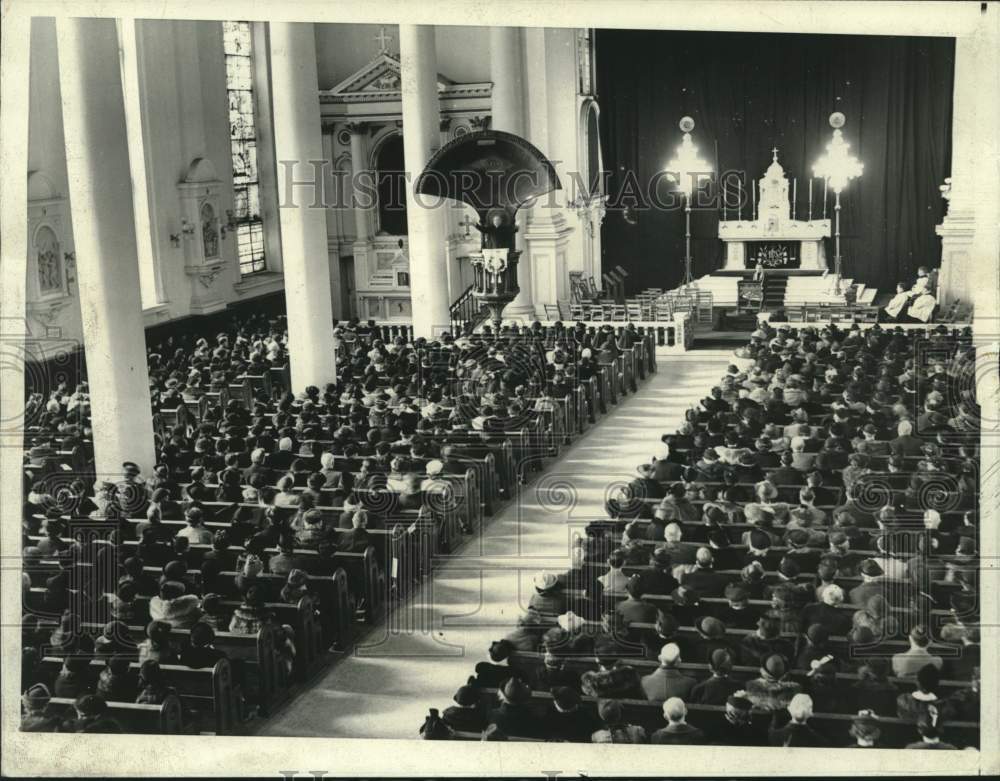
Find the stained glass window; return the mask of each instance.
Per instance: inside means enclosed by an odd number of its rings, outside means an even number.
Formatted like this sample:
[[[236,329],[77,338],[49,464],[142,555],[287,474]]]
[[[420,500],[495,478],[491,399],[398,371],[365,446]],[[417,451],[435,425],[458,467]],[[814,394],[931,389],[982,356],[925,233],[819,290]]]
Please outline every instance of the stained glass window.
[[[260,190],[257,160],[255,102],[253,87],[253,59],[251,26],[249,22],[223,22],[223,31],[234,191],[234,216],[237,223],[237,243],[240,273],[246,275],[266,270],[263,225],[260,209]]]

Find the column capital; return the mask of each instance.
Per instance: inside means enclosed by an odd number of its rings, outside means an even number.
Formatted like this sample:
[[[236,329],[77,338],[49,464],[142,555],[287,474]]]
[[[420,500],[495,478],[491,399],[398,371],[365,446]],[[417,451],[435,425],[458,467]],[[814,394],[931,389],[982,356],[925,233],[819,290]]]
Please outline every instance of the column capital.
[[[490,122],[490,115],[484,115],[482,116],[475,116],[470,119],[470,124],[474,131],[484,130],[488,129]]]
[[[369,123],[358,121],[346,123],[344,126],[351,135],[362,135],[366,133],[369,127]]]
[[[439,129],[443,132],[449,130],[452,123],[452,118],[447,116],[442,116],[439,120]]]

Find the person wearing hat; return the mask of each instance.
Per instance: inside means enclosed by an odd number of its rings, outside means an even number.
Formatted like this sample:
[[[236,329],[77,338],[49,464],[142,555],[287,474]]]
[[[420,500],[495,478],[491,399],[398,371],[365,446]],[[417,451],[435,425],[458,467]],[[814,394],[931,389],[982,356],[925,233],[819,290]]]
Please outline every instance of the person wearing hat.
[[[514,737],[532,737],[541,736],[539,723],[531,706],[532,693],[530,687],[518,677],[512,675],[500,688],[497,693],[499,704],[488,712],[486,719],[487,725],[495,725],[503,734]]]
[[[637,698],[642,697],[639,674],[635,669],[619,656],[624,652],[620,641],[612,635],[595,640],[594,656],[597,666],[597,670],[588,670],[581,675],[581,692],[587,696],[602,697]]]
[[[707,739],[705,734],[702,730],[687,723],[686,719],[688,711],[684,701],[677,697],[671,697],[664,702],[662,708],[663,716],[667,723],[665,727],[655,731],[651,736],[650,740],[652,744],[679,745],[696,745],[705,743]]]
[[[694,625],[700,640],[695,644],[694,653],[687,656],[687,661],[699,664],[708,664],[713,656],[715,651],[720,650],[731,651],[731,645],[727,638],[725,623],[715,616],[702,616],[695,619]]]
[[[469,732],[481,732],[486,726],[486,716],[480,706],[481,696],[479,691],[474,685],[474,678],[470,678],[468,682],[457,690],[453,698],[455,704],[446,708],[441,715],[441,719],[447,726],[456,731]]]
[[[683,673],[680,668],[681,658],[679,647],[673,643],[668,643],[662,647],[658,657],[659,667],[652,673],[643,677],[640,682],[641,688],[646,699],[652,701],[662,701],[672,697],[679,697],[686,700],[697,682],[696,679]]]
[[[683,473],[683,465],[671,459],[671,449],[668,442],[663,441],[658,452],[651,459],[651,463],[652,471],[651,475],[652,479],[659,483],[673,483],[681,480]]]
[[[83,693],[94,690],[90,666],[90,660],[86,655],[67,655],[63,661],[63,665],[54,682],[53,689],[55,697],[68,698],[74,698]]]
[[[781,453],[779,457],[780,461],[780,466],[768,473],[768,480],[772,485],[791,486],[800,486],[804,484],[805,480],[803,472],[793,466],[795,459],[793,454],[789,449]]]
[[[179,663],[195,669],[209,668],[214,667],[219,660],[228,657],[225,653],[215,648],[214,644],[215,638],[215,630],[211,625],[203,621],[199,621],[191,628],[189,645],[182,649],[179,656]]]
[[[267,568],[272,574],[286,576],[294,569],[302,569],[304,565],[304,558],[295,553],[295,535],[290,533],[282,533],[278,538],[278,553],[270,558],[267,563]]]
[[[926,716],[917,722],[917,730],[922,740],[908,744],[904,748],[912,750],[916,749],[931,750],[957,750],[956,746],[942,740],[941,722],[945,719],[935,706],[930,705]]]
[[[106,623],[101,634],[95,641],[95,653],[99,656],[112,656],[118,654],[134,655],[137,651],[135,644],[130,637],[127,624],[120,620],[113,620]]]
[[[108,707],[106,701],[98,695],[92,694],[83,694],[75,699],[74,706],[75,718],[67,719],[60,724],[57,731],[71,733],[93,733],[114,734],[123,732],[121,725],[114,719],[108,715]]]
[[[743,690],[737,690],[726,699],[723,718],[713,720],[708,729],[708,737],[711,744],[723,746],[764,746],[767,742],[766,723],[764,719],[754,717],[752,704]]]
[[[890,443],[885,441],[878,440],[878,428],[872,423],[867,423],[862,428],[860,432],[862,436],[853,440],[852,445],[856,452],[869,457],[882,457],[887,456],[892,452]]]
[[[22,696],[21,701],[23,710],[21,717],[20,732],[54,732],[59,724],[59,718],[48,712],[51,695],[50,690],[43,684],[38,683],[30,687]]]
[[[942,657],[931,654],[928,650],[932,638],[927,628],[923,625],[916,625],[910,631],[908,636],[910,648],[906,651],[892,655],[892,667],[894,675],[898,677],[912,677],[926,665],[931,664],[939,670],[943,667]]]
[[[882,596],[887,588],[884,582],[884,571],[877,560],[869,558],[862,561],[859,572],[862,580],[861,584],[851,589],[848,594],[850,604],[860,607],[866,606],[869,600],[875,596]]]
[[[747,531],[744,536],[744,542],[747,546],[747,552],[743,555],[742,567],[755,562],[759,562],[765,571],[772,571],[776,570],[783,555],[781,551],[772,549],[774,542],[771,534],[762,528],[754,527]]]
[[[727,601],[726,605],[716,610],[715,615],[728,629],[756,629],[758,614],[750,608],[750,593],[745,584],[740,581],[729,582],[724,590],[723,596]]]
[[[649,556],[649,564],[651,569],[643,573],[643,589],[645,593],[659,595],[667,595],[679,585],[672,573],[673,564],[669,550],[662,545],[652,550]]]
[[[573,688],[565,686],[551,688],[552,702],[542,719],[545,739],[568,742],[589,742],[592,734],[600,727],[591,710],[583,707],[580,694]]]
[[[881,734],[878,717],[875,711],[870,709],[863,709],[858,712],[851,725],[849,733],[855,741],[847,745],[847,748],[876,748]]]
[[[717,705],[725,705],[732,694],[740,688],[740,684],[732,680],[730,676],[733,665],[733,656],[729,650],[722,648],[717,648],[712,652],[709,662],[711,676],[697,683],[692,689],[686,702],[690,704]]]
[[[648,743],[648,737],[646,731],[643,727],[626,722],[624,718],[624,711],[620,702],[612,699],[605,699],[598,703],[598,715],[604,726],[591,734],[591,743],[634,744],[641,744]]]
[[[636,466],[637,476],[626,486],[621,491],[622,496],[617,501],[618,518],[652,518],[653,504],[648,500],[659,500],[665,497],[665,488],[654,479],[654,468],[649,462]]]
[[[785,707],[792,697],[802,689],[800,684],[787,678],[788,667],[785,657],[779,654],[771,654],[763,662],[760,667],[760,676],[747,682],[746,687],[747,695],[753,704],[755,708],[765,710],[778,710]]]
[[[137,693],[136,682],[130,671],[130,657],[123,655],[108,657],[104,670],[100,673],[96,687],[96,693],[106,701],[113,702],[128,702],[133,701]]]
[[[680,621],[671,613],[658,608],[653,628],[641,630],[640,639],[644,648],[644,655],[647,660],[657,660],[664,645],[671,643],[678,645],[682,651],[687,650],[687,644],[679,635]]]
[[[937,692],[940,684],[940,669],[934,665],[929,663],[916,672],[916,687],[912,690],[903,692],[898,695],[896,701],[896,717],[911,723],[917,723],[922,719],[926,718],[931,707],[936,708],[944,720],[951,720],[954,716],[955,709],[950,701],[939,697]]]
[[[614,610],[625,627],[637,623],[651,623],[655,622],[657,611],[656,607],[642,598],[646,592],[644,575],[634,574],[628,580],[625,587],[628,597],[617,604]]]
[[[771,746],[786,747],[823,747],[829,745],[828,741],[807,723],[813,714],[813,701],[808,694],[796,693],[782,708],[774,708],[771,724],[768,729],[768,739]]]
[[[165,580],[160,587],[159,594],[151,599],[149,609],[152,620],[161,621],[170,624],[173,629],[188,629],[196,623],[201,616],[200,599],[196,594],[188,594],[183,582],[175,580]]]
[[[542,614],[561,615],[566,611],[566,598],[556,573],[541,571],[534,576],[534,583],[535,593],[531,596],[528,607]]]

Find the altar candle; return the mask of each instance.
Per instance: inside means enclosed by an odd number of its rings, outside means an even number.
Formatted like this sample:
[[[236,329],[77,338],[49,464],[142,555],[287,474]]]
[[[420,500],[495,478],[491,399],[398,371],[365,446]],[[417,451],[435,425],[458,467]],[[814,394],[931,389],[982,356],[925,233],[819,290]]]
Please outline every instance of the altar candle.
[[[809,181],[808,200],[808,220],[811,224],[812,203],[813,183],[813,177],[810,177]]]
[[[723,217],[723,221],[727,221],[727,207],[728,185],[725,178],[722,183],[722,195]]]
[[[738,178],[738,221],[741,221],[742,217],[742,178]]]
[[[793,187],[792,210],[792,220],[795,220],[796,207],[797,197],[797,178],[793,178]]]
[[[827,199],[828,183],[828,179],[824,177],[824,186],[823,209],[823,220],[827,219]]]
[[[751,221],[755,222],[757,218],[756,197],[756,186],[755,182],[751,179],[752,200]]]

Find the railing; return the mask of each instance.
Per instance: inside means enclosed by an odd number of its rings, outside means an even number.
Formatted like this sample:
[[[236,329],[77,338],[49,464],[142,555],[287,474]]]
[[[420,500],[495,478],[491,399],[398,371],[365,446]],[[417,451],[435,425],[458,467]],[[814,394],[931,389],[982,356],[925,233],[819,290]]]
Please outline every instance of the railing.
[[[475,328],[487,319],[488,313],[473,294],[476,285],[470,285],[449,307],[453,332],[457,335]]]

